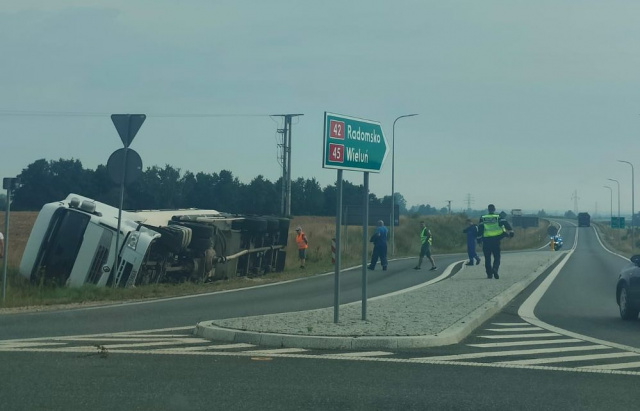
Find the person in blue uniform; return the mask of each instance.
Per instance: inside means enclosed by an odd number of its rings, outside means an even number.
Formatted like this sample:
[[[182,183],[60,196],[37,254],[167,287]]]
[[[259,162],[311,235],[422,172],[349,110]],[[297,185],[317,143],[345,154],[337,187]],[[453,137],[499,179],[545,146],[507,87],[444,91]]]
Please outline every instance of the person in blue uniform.
[[[481,259],[478,256],[476,250],[476,240],[478,236],[478,227],[473,223],[471,219],[466,219],[467,227],[463,231],[463,233],[466,233],[467,239],[467,249],[469,260],[466,264],[468,266],[474,265],[474,259],[476,265],[480,264]]]
[[[377,227],[375,231],[370,240],[374,245],[370,263],[368,267],[369,270],[374,270],[379,258],[383,271],[387,271],[387,237],[388,231],[384,224],[383,220],[379,220]]]

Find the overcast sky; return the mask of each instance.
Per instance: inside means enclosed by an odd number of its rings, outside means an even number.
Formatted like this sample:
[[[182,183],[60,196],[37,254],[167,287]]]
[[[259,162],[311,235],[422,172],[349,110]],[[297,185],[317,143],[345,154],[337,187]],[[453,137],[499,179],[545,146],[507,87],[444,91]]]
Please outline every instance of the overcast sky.
[[[0,3],[0,177],[15,176],[35,160],[79,159],[86,168],[94,169],[122,144],[108,114],[114,113],[145,113],[148,117],[131,146],[141,155],[144,167],[171,165],[185,171],[213,173],[227,168],[245,184],[259,174],[275,182],[281,174],[277,148],[282,119],[268,114],[303,113],[293,123],[292,177],[316,178],[322,187],[335,183],[336,170],[322,168],[324,111],[379,121],[391,146],[393,119],[412,112],[420,115],[399,120],[395,128],[395,188],[411,205],[429,204],[440,209],[451,199],[453,210],[480,209],[493,202],[499,210],[574,210],[576,192],[579,210],[608,216],[613,196],[613,214],[617,214],[617,184],[607,178],[619,180],[622,214],[631,212],[631,167],[615,160],[627,160],[640,167],[640,23],[640,4],[637,0],[467,1],[396,0],[392,1],[214,0],[6,0]],[[370,190],[380,197],[391,193],[391,154],[380,172],[370,174]],[[363,173],[345,172],[345,179],[362,185]]]

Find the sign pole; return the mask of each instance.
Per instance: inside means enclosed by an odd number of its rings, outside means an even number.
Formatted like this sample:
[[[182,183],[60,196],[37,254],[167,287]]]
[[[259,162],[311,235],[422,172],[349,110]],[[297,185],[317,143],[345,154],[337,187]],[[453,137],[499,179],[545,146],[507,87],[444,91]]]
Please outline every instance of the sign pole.
[[[3,270],[2,293],[2,298],[4,304],[6,295],[7,269],[8,252],[9,234],[9,219],[11,199],[12,190],[11,189],[11,183],[7,188],[6,202],[5,213],[5,235],[3,251]]]
[[[368,225],[369,203],[368,199],[369,189],[369,173],[364,171],[364,189],[363,210],[364,208],[363,217],[363,233],[362,256],[362,320],[366,322],[367,314],[367,257],[368,235]]]
[[[130,145],[135,136],[146,119],[146,115],[142,114],[112,114],[111,118],[124,146],[124,153],[123,170],[120,185],[120,201],[118,215],[118,220],[116,238],[116,246],[115,267],[113,277],[112,287],[115,288],[116,286],[119,262],[120,235],[121,223],[121,217],[124,200],[124,194],[127,170],[127,153]]]
[[[119,264],[119,245],[121,226],[121,218],[124,201],[124,196],[126,176],[127,166],[126,168],[127,160],[127,154],[128,148],[126,145],[124,148],[124,157],[122,177],[120,185],[120,199],[118,213],[118,219],[116,237],[116,246],[115,267],[113,280],[112,287],[116,288],[117,277]]]
[[[336,256],[334,270],[334,323],[339,323],[340,285],[341,249],[341,236],[342,214],[342,177],[343,171],[339,169],[337,172],[337,204],[336,227]]]
[[[367,262],[369,203],[369,172],[379,172],[387,154],[387,145],[382,128],[379,122],[361,119],[332,113],[324,112],[324,121],[323,168],[336,168],[340,172],[344,170],[364,172],[364,202],[362,260],[362,319],[366,321],[367,279]],[[338,316],[338,264],[335,273],[336,284],[334,321],[337,322]],[[338,190],[338,213],[340,221],[342,217],[342,186]],[[340,227],[337,222],[336,233],[340,233]],[[341,185],[341,176],[339,172],[339,180]],[[336,245],[340,250],[340,244]]]

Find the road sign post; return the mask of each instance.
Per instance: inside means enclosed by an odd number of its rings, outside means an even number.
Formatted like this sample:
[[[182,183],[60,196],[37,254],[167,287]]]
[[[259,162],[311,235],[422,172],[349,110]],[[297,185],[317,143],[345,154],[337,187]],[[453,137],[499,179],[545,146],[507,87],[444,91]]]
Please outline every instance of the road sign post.
[[[120,184],[120,199],[116,237],[116,252],[119,248],[121,221],[121,217],[124,199],[124,189],[127,178],[127,166],[130,162],[127,158],[130,144],[146,119],[146,114],[112,114],[111,119],[124,145],[124,150],[121,155],[122,159],[121,161],[123,169]],[[115,261],[115,266],[112,271],[113,275],[112,280],[112,286],[116,288],[116,278],[118,266],[118,255],[116,254]],[[134,152],[136,156],[138,154]]]
[[[362,320],[366,320],[367,294],[367,265],[368,223],[369,172],[379,172],[386,157],[388,146],[379,122],[372,121],[331,113],[325,112],[324,123],[323,168],[337,169],[337,184],[336,255],[334,290],[334,322],[337,323],[339,319],[339,301],[340,287],[339,282],[341,246],[342,196],[342,170],[359,171],[364,173],[363,219],[362,270]]]
[[[5,228],[3,250],[3,266],[2,289],[2,301],[5,302],[6,294],[7,271],[8,253],[9,237],[10,207],[12,199],[12,193],[20,184],[20,179],[16,177],[14,178],[3,178],[3,189],[7,190],[6,196],[5,217]]]

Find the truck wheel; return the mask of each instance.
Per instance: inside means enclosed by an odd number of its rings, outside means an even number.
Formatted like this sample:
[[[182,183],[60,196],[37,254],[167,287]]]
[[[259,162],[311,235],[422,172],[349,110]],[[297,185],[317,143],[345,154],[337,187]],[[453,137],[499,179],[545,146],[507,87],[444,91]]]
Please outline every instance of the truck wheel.
[[[184,247],[185,241],[186,231],[184,227],[171,226],[163,227],[156,229],[162,234],[159,240],[160,244],[162,244],[171,252],[175,254],[179,253]]]
[[[180,226],[189,228],[192,232],[193,238],[211,238],[214,233],[214,227],[198,223],[188,222],[180,222],[179,224],[171,225],[172,226]]]

